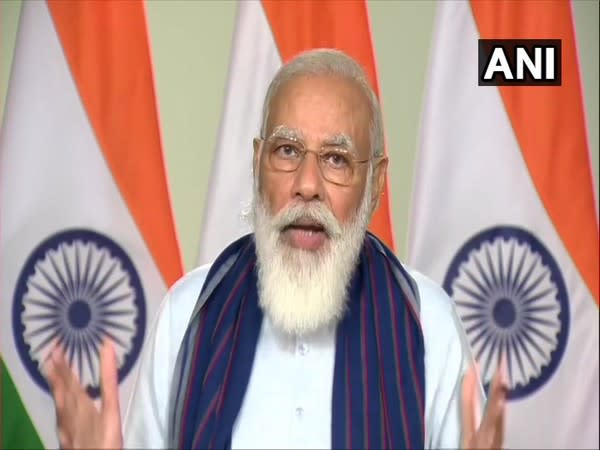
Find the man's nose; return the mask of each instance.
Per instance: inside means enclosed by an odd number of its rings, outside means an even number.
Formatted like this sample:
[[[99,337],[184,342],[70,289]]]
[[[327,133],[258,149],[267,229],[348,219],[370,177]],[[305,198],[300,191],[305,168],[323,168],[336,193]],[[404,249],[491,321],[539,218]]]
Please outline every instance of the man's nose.
[[[302,197],[303,200],[308,201],[316,199],[321,200],[324,198],[324,181],[319,164],[319,158],[315,153],[307,152],[304,157],[295,173],[294,188],[294,195]]]

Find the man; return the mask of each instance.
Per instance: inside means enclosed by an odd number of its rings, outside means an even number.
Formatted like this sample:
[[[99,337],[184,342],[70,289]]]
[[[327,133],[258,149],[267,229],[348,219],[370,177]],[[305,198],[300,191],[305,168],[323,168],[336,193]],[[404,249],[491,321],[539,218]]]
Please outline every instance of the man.
[[[383,133],[380,106],[360,66],[345,54],[330,49],[306,52],[281,68],[270,85],[264,104],[261,136],[254,141],[254,197],[250,218],[255,233],[231,244],[210,267],[199,267],[171,288],[147,341],[122,440],[114,353],[109,344],[102,349],[102,408],[98,413],[57,349],[47,369],[56,405],[59,439],[64,447],[225,448],[499,448],[502,444],[505,386],[500,373],[495,376],[482,424],[478,428],[480,387],[473,368],[464,376],[470,360],[468,347],[451,302],[439,287],[418,273],[409,272],[378,239],[366,231],[384,184],[387,160],[383,152]]]

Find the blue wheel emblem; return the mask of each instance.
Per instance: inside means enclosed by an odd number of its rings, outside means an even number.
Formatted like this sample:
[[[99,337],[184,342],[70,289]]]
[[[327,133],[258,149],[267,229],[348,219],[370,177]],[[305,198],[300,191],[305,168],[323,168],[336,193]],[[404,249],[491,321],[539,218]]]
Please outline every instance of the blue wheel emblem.
[[[531,394],[548,381],[558,366],[565,350],[569,328],[569,304],[566,287],[558,265],[544,245],[532,233],[520,228],[504,226],[487,229],[470,238],[459,250],[450,265],[443,283],[444,289],[454,300],[475,356],[480,364],[484,385],[489,385],[501,354],[505,354],[507,359],[509,390],[508,399],[516,399]]]
[[[146,313],[145,299],[140,279],[131,260],[121,247],[106,236],[87,229],[73,229],[57,233],[39,244],[29,256],[18,278],[14,296],[12,313],[14,336],[18,352],[24,365],[37,384],[48,392],[48,386],[41,370],[41,364],[55,341],[61,344],[71,365],[78,373],[83,386],[92,397],[99,396],[99,351],[103,340],[107,337],[113,341],[118,365],[118,381],[122,381],[134,365],[142,346],[145,331]]]

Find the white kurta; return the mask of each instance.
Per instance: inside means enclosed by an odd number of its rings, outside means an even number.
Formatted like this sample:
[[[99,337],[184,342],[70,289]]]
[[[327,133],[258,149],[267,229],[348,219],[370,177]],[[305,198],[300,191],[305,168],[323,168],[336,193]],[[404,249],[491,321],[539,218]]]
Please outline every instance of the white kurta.
[[[335,333],[333,328],[300,339],[277,332],[265,316],[258,341],[254,363],[245,397],[233,431],[232,448],[331,448],[331,410],[334,367]],[[126,448],[167,448],[169,395],[173,373],[178,353],[189,319],[210,267],[206,265],[196,269],[185,276],[173,286],[163,301],[156,321],[147,338],[134,391],[125,421],[124,440]],[[458,448],[460,444],[461,379],[471,359],[468,345],[452,302],[440,287],[419,273],[411,272],[418,285],[420,300],[420,314],[425,346],[426,448]]]

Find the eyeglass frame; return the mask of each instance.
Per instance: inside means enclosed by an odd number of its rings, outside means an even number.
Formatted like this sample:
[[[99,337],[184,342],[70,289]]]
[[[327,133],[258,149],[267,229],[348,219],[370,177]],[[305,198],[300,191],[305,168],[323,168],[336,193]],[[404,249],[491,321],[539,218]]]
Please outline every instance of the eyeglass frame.
[[[360,160],[353,156],[351,150],[336,147],[337,150],[343,150],[349,160],[353,165],[351,167],[352,173],[350,178],[350,182],[345,184],[330,180],[325,174],[321,165],[323,160],[322,157],[327,152],[323,146],[319,151],[310,149],[300,140],[295,138],[280,136],[271,136],[267,138],[261,137],[254,138],[255,143],[260,142],[260,147],[272,140],[279,139],[292,143],[300,147],[301,155],[297,167],[291,170],[278,169],[271,166],[270,169],[277,172],[286,173],[293,173],[297,171],[304,161],[307,153],[313,153],[317,159],[317,164],[322,177],[326,181],[335,185],[345,187],[351,186],[356,172],[354,164],[364,164],[374,160],[386,158],[383,156],[376,156],[374,155],[366,159]],[[270,155],[266,155],[270,166]],[[332,144],[330,147],[334,147]]]

